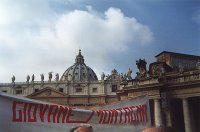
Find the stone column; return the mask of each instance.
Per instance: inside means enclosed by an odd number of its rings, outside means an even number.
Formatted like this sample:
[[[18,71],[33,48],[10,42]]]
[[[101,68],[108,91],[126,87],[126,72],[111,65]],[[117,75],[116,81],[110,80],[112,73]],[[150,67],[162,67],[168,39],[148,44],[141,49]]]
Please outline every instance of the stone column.
[[[191,122],[189,110],[188,100],[189,99],[185,98],[183,100],[182,98],[183,110],[184,120],[185,128],[185,132],[192,132]]]
[[[27,94],[31,94],[30,87],[29,85],[27,88]]]
[[[171,113],[170,109],[166,111],[166,126],[168,127],[172,127],[172,124]]]
[[[158,127],[162,126],[162,116],[161,111],[160,100],[158,99],[154,99],[154,114],[155,122],[155,126]]]
[[[100,85],[101,85],[101,93],[104,94],[105,94],[105,84],[104,80],[103,80]]]

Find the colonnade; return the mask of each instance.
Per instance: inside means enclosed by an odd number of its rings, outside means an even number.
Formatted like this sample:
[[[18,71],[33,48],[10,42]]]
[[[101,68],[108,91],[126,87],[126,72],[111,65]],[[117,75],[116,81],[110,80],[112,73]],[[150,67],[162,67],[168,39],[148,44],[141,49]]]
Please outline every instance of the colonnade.
[[[191,119],[190,115],[190,111],[189,107],[188,98],[182,98],[181,101],[182,99],[182,104],[183,112],[184,122],[185,132],[192,132]],[[154,117],[155,121],[154,119],[155,125],[157,127],[159,127],[164,125],[163,122],[162,115],[161,104],[161,100],[159,99],[154,99]],[[168,127],[172,127],[172,122],[171,115],[170,111],[171,113],[170,109],[164,112],[166,112],[166,126]]]

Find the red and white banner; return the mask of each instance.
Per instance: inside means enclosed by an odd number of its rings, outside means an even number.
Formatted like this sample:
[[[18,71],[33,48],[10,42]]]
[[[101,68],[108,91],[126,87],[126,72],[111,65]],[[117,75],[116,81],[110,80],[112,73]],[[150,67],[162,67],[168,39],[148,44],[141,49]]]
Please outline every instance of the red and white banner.
[[[146,96],[144,96],[112,104],[113,105],[107,105],[94,110],[89,110],[79,109],[61,105],[53,104],[45,102],[38,101],[16,96],[10,95],[4,93],[0,93],[0,132],[67,132],[74,127],[79,126],[86,125],[90,124],[92,127],[94,132],[127,132],[131,131],[138,132],[142,129],[150,126],[150,113],[148,99]]]

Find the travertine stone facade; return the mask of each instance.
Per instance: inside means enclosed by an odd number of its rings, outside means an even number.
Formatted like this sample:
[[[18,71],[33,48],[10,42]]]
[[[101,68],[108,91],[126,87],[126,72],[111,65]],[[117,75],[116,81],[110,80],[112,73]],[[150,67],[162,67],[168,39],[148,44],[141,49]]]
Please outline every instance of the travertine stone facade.
[[[150,108],[152,121],[152,125],[159,126],[165,126],[172,127],[178,132],[199,132],[200,128],[200,113],[199,115],[200,107],[200,71],[199,67],[200,61],[200,56],[196,56],[176,53],[164,51],[156,56],[157,61],[149,65],[149,71],[145,70],[146,63],[141,59],[136,62],[139,72],[136,77],[137,78],[122,83],[120,89],[117,93],[121,101],[122,100],[127,99],[144,95],[148,95],[150,102]]]
[[[199,132],[200,128],[200,113],[199,115],[200,107],[200,56],[195,56],[164,51],[156,56],[157,61],[150,64],[149,66],[149,70],[147,70],[145,59],[139,59],[136,63],[139,71],[133,80],[131,76],[132,71],[129,69],[128,74],[120,74],[114,69],[110,75],[105,76],[103,73],[99,81],[94,71],[84,63],[84,59],[79,50],[79,54],[76,56],[75,63],[64,72],[60,80],[58,75],[56,76],[56,80],[52,82],[52,74],[49,73],[49,81],[44,81],[41,75],[41,81],[34,81],[34,75],[29,82],[30,77],[27,77],[27,82],[15,82],[15,77],[12,78],[12,83],[0,84],[0,91],[15,95],[24,96],[29,98],[61,104],[76,106],[83,108],[87,108],[108,103],[111,103],[120,100],[124,100],[144,95],[148,95],[150,104],[151,119],[152,125],[159,126],[166,126],[173,127],[178,132]]]
[[[120,75],[115,69],[111,72],[111,74],[107,76],[103,75],[100,81],[98,79],[95,72],[89,67],[85,64],[84,59],[82,55],[79,49],[79,54],[76,56],[75,63],[66,70],[63,74],[60,79],[58,73],[55,80],[52,79],[52,72],[49,73],[49,79],[46,81],[44,81],[44,77],[41,73],[41,81],[34,81],[34,75],[32,75],[30,81],[30,76],[27,76],[27,82],[15,82],[15,77],[12,78],[12,83],[0,83],[0,91],[20,96],[24,96],[29,98],[61,104],[69,105],[82,106],[89,106],[100,105],[113,102],[118,101],[118,99],[115,92],[119,89],[121,80]]]

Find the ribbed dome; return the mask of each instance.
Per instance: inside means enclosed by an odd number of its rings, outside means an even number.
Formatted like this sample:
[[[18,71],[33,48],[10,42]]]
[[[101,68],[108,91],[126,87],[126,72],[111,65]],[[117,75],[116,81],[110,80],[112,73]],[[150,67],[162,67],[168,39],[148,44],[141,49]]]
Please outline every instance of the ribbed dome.
[[[84,63],[84,58],[81,54],[81,50],[79,50],[79,54],[77,55],[75,60],[75,64],[68,68],[64,73],[61,78],[61,81],[77,81],[75,82],[84,81],[91,81],[98,80],[98,79],[94,71]]]

